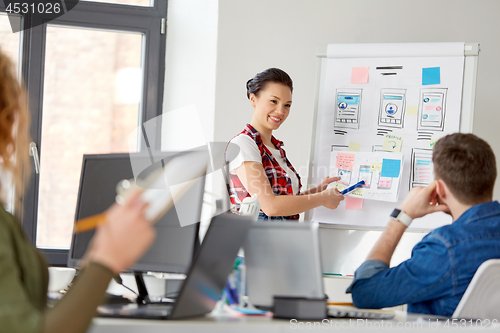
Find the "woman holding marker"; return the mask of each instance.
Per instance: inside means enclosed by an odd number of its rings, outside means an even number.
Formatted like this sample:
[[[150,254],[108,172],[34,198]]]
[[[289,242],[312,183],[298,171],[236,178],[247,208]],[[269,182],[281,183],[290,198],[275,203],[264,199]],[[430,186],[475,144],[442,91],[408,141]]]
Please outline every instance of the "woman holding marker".
[[[282,125],[289,115],[292,103],[293,83],[288,74],[277,68],[270,68],[258,74],[247,82],[247,96],[253,108],[253,115],[250,123],[234,138],[229,142],[239,146],[240,150],[238,156],[229,163],[231,202],[237,205],[245,198],[255,194],[261,205],[260,220],[297,220],[301,213],[316,207],[323,206],[334,210],[345,197],[336,189],[326,187],[331,183],[340,179],[336,177],[327,177],[319,184],[306,190],[302,190],[300,177],[286,156],[282,142],[273,137],[273,131],[278,129]]]
[[[47,308],[48,273],[46,261],[25,235],[19,221],[4,209],[5,198],[0,198],[0,331],[12,333],[49,332],[86,332],[98,305],[104,300],[104,295],[112,277],[131,266],[147,249],[155,237],[155,232],[150,222],[144,216],[145,205],[138,196],[143,192],[132,193],[123,206],[115,204],[104,213],[107,222],[99,227],[85,256],[85,267],[64,297],[51,309]],[[11,175],[15,189],[16,203],[19,207],[23,189],[23,174],[30,175],[28,155],[29,134],[29,114],[27,110],[25,92],[16,79],[17,75],[10,61],[0,50],[0,176]],[[7,191],[10,184],[6,182],[0,182],[0,193]]]

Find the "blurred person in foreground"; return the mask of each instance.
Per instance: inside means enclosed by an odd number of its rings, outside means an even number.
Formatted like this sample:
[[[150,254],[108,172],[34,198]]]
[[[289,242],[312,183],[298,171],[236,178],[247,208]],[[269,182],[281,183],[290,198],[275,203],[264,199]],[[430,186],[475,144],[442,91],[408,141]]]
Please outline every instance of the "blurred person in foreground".
[[[96,312],[96,308],[104,299],[104,295],[109,283],[112,278],[135,263],[149,247],[155,237],[155,233],[150,221],[144,217],[144,211],[147,205],[139,198],[142,191],[137,191],[131,195],[123,206],[114,203],[105,213],[107,222],[98,227],[92,243],[85,256],[85,266],[65,296],[52,308],[47,308],[48,271],[46,262],[41,254],[25,235],[19,221],[5,210],[5,198],[1,198],[0,207],[0,331],[12,333],[47,332],[85,332]],[[12,183],[15,189],[15,203],[19,206],[23,192],[23,180],[23,175],[30,175],[30,167],[28,158],[29,130],[29,116],[25,91],[17,80],[13,65],[6,55],[0,50],[0,175],[0,179],[12,178]],[[5,193],[6,188],[12,185],[0,181],[0,193]]]

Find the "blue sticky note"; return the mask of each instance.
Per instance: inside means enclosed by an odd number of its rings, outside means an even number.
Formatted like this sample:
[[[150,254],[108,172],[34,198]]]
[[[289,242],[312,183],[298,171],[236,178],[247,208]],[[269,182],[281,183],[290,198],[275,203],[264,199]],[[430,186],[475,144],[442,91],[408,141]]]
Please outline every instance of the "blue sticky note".
[[[440,67],[434,67],[430,68],[422,68],[422,85],[427,85],[440,84]]]
[[[387,177],[396,178],[399,176],[400,172],[400,165],[401,161],[400,160],[392,159],[383,159],[381,174],[381,177]]]
[[[265,311],[257,309],[243,308],[239,307],[237,308],[233,308],[233,310],[235,310],[246,315],[264,315],[268,313],[268,311]]]

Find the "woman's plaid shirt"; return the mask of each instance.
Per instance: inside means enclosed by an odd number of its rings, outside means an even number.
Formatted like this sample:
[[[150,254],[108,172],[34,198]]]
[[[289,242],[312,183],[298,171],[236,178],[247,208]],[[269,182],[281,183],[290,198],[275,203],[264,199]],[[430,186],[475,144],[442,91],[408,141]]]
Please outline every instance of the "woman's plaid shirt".
[[[262,163],[265,173],[268,178],[274,194],[277,195],[293,195],[291,180],[286,173],[281,167],[267,147],[264,145],[260,135],[255,128],[248,123],[244,130],[237,135],[248,135],[255,141],[260,151],[262,159]],[[230,195],[231,203],[237,205],[245,198],[250,196],[241,182],[237,175],[230,174]],[[299,194],[301,189],[301,182],[300,177],[287,158],[284,149],[282,148],[283,142],[278,140],[272,136],[271,141],[279,150],[287,165],[297,176],[299,184]],[[288,216],[284,217],[291,220],[298,220],[300,215],[296,215]],[[238,200],[234,200],[236,196]]]

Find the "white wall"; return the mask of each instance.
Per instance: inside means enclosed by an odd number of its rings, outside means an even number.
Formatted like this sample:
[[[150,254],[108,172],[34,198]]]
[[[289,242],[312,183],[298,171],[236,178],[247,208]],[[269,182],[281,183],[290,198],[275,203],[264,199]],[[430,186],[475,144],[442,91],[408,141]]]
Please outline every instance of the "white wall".
[[[214,140],[214,122],[215,100],[217,27],[218,15],[218,0],[169,0],[168,4],[166,57],[162,133],[162,150],[182,150],[189,149],[203,145]],[[201,233],[204,235],[214,205],[204,205],[202,213],[202,226]],[[207,184],[206,188],[210,190],[213,177],[207,177]],[[206,194],[204,201],[211,202],[214,198]]]
[[[170,150],[175,149],[189,149],[198,144],[192,137],[198,138],[200,133],[188,123],[199,120],[203,127],[203,135],[206,141],[213,141],[214,125],[216,66],[216,58],[218,7],[218,0],[169,0],[168,4],[165,82],[163,110],[164,114],[181,109],[190,110],[185,107],[196,106],[198,119],[183,117],[182,110],[172,121],[163,123],[163,133],[162,148]]]
[[[500,67],[498,60],[500,53],[500,21],[497,16],[500,11],[500,1],[495,0],[322,0],[219,0],[219,15],[215,101],[214,141],[227,141],[240,132],[251,117],[252,110],[246,98],[245,82],[259,72],[269,67],[278,67],[288,72],[294,81],[293,108],[285,124],[276,133],[277,138],[284,141],[288,157],[302,175],[306,175],[311,142],[316,78],[316,48],[317,44],[340,43],[413,42],[477,42],[481,44],[479,63],[474,124],[473,132],[490,143],[500,165],[500,141],[497,134],[500,121],[500,105],[495,99],[500,91]],[[500,200],[500,181],[497,181],[494,197]]]

